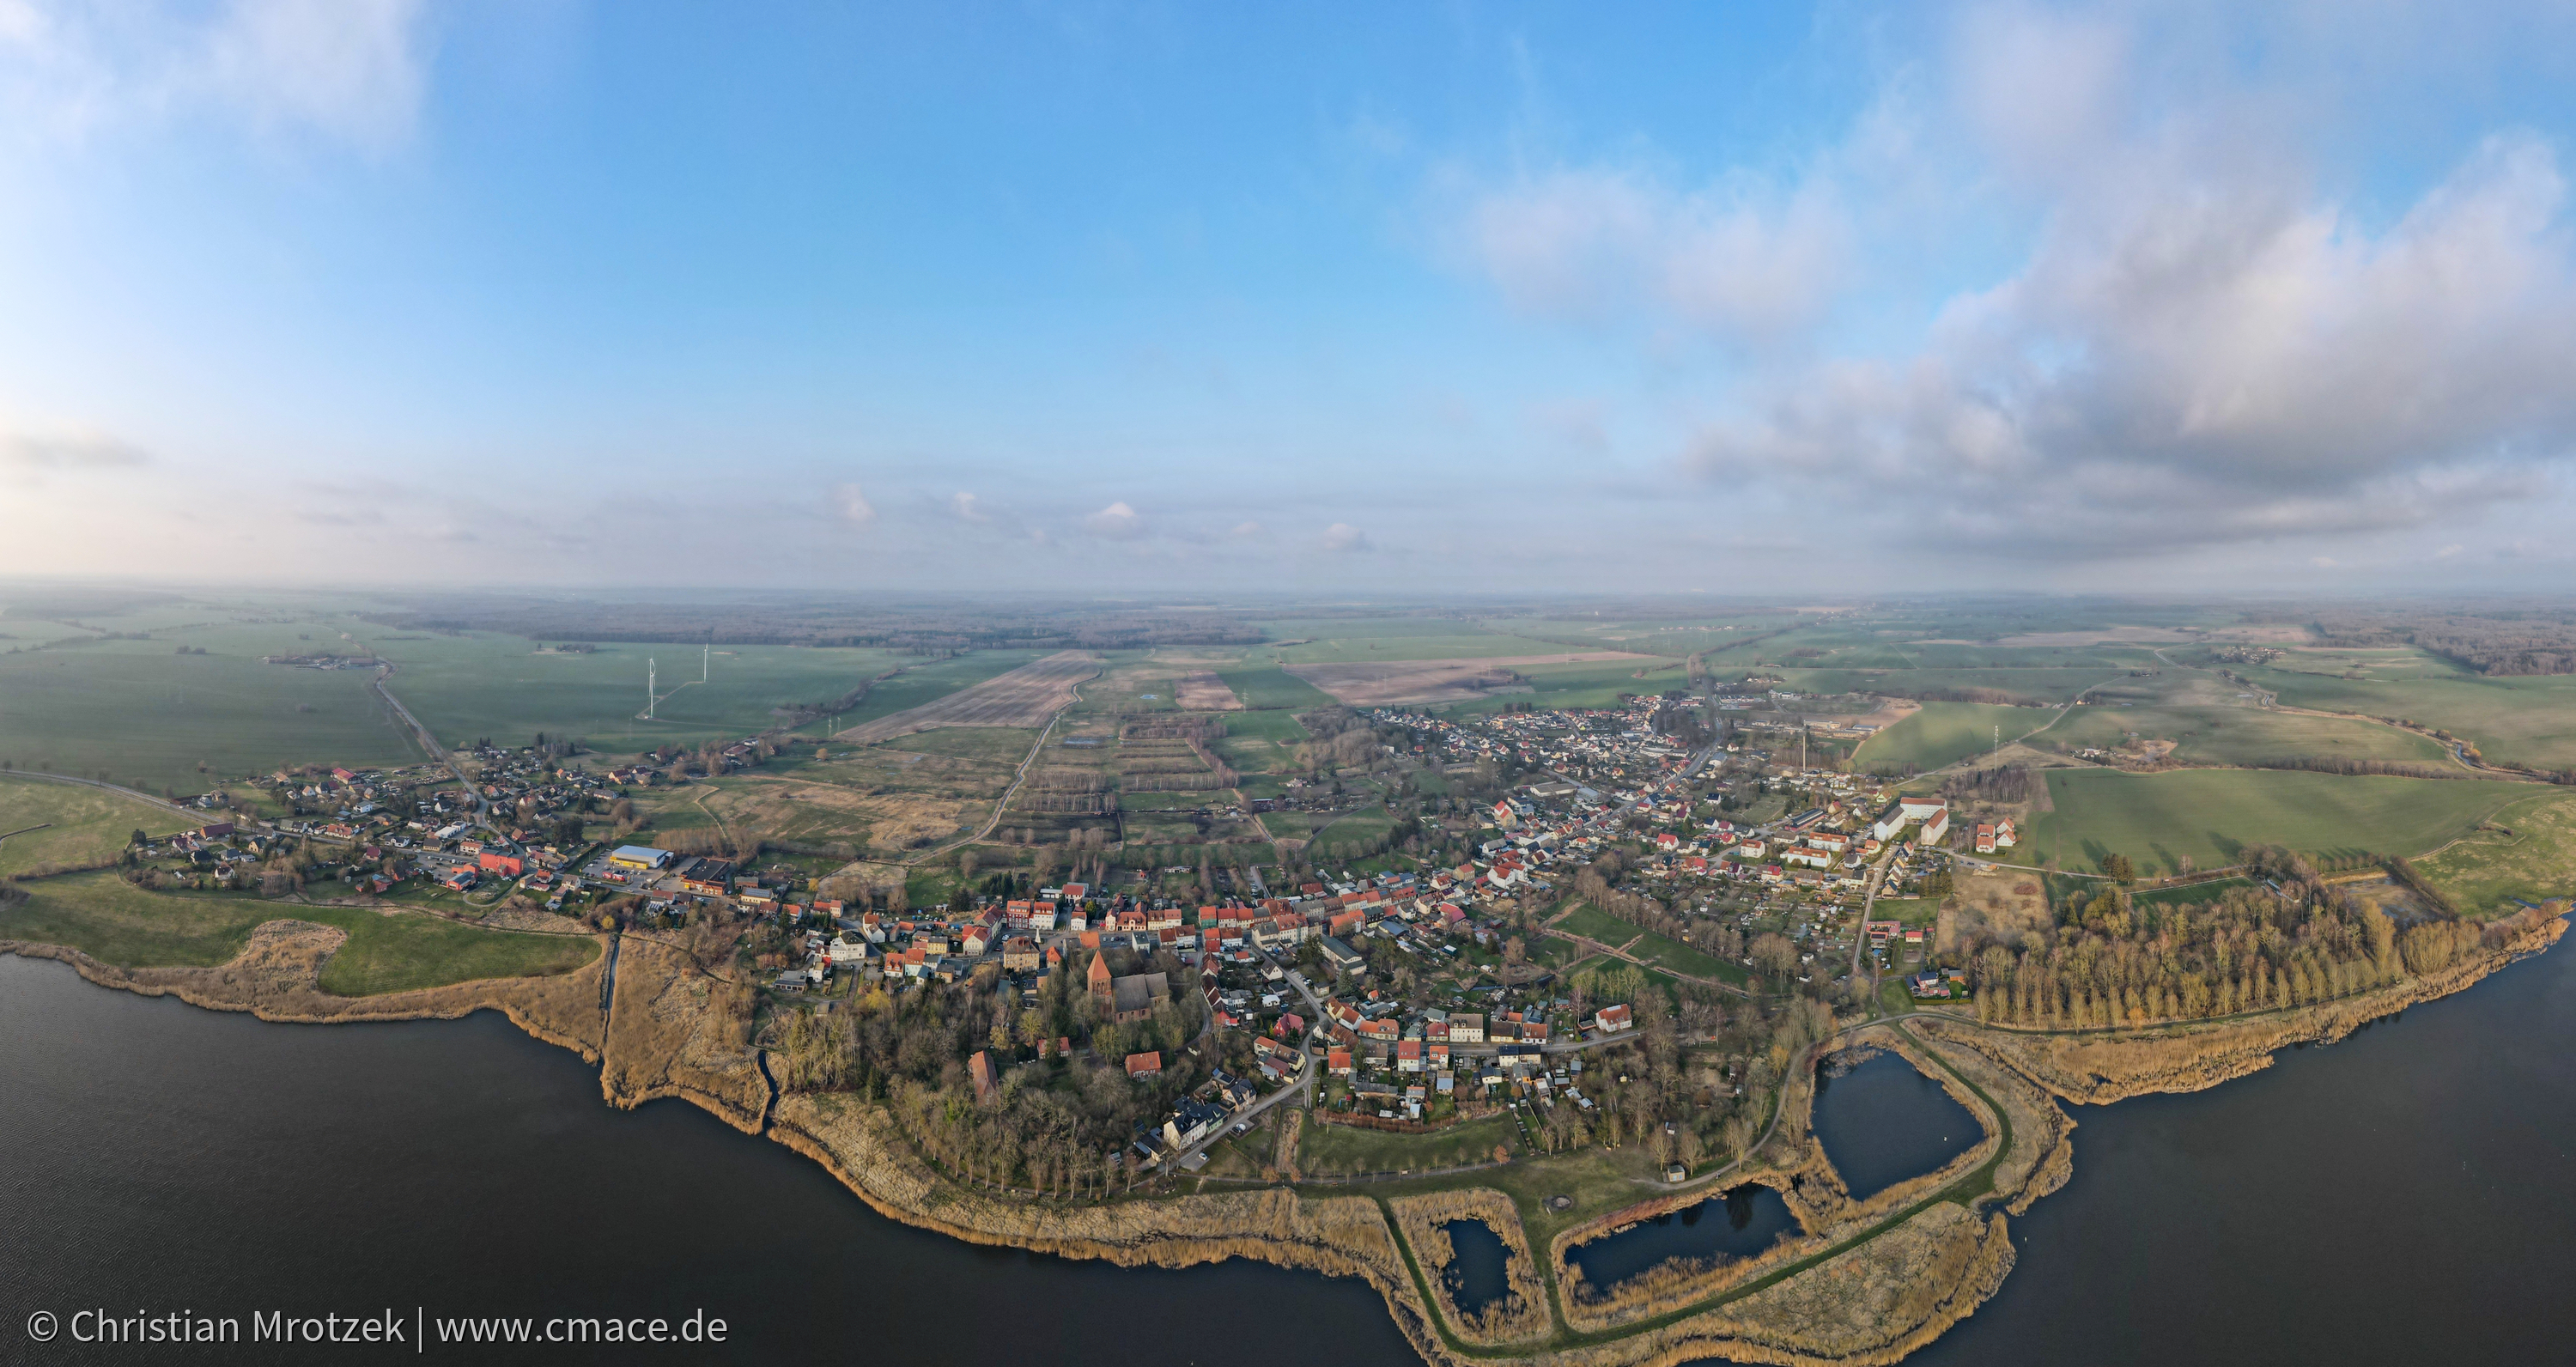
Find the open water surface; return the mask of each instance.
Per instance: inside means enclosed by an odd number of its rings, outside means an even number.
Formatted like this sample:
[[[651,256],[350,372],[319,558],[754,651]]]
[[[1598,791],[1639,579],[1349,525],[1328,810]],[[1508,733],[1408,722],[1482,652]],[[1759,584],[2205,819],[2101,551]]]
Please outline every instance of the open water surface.
[[[1934,1171],[1982,1141],[1984,1131],[1976,1118],[1934,1081],[1897,1053],[1882,1050],[1838,1077],[1819,1072],[1811,1129],[1855,1200],[1864,1200],[1904,1180]]]
[[[1567,1257],[1593,1288],[1606,1290],[1672,1258],[1743,1258],[1760,1253],[1785,1233],[1796,1233],[1797,1223],[1780,1194],[1767,1186],[1743,1185],[1694,1205],[1648,1220],[1620,1232],[1575,1246]]]
[[[733,1330],[724,1348],[438,1350],[447,1361],[769,1361],[800,1353],[831,1361],[1135,1367],[1164,1363],[1395,1364],[1417,1361],[1364,1285],[1238,1261],[1184,1270],[1130,1269],[971,1246],[879,1218],[809,1161],[675,1101],[619,1113],[601,1102],[594,1070],[485,1012],[462,1022],[284,1027],[94,987],[56,963],[0,959],[0,1363],[394,1361],[392,1348],[206,1349],[31,1343],[23,1327],[34,1310],[354,1313],[387,1305],[451,1315],[722,1315]],[[2019,1262],[1996,1298],[1911,1361],[1928,1364],[2334,1363],[2338,1366],[2567,1362],[2576,1330],[2576,948],[2562,948],[2328,1048],[2288,1051],[2273,1069],[2204,1092],[2078,1109],[2073,1182],[2013,1224]]]
[[[1508,1294],[1508,1262],[1511,1254],[1499,1235],[1482,1220],[1458,1220],[1444,1227],[1454,1249],[1452,1259],[1442,1275],[1460,1308],[1472,1314]]]
[[[595,1069],[484,1011],[459,1022],[286,1026],[96,987],[59,964],[0,955],[0,1363],[432,1361],[1078,1364],[1419,1362],[1366,1285],[1237,1260],[1188,1270],[1133,1269],[966,1244],[878,1216],[810,1160],[675,1100],[622,1113],[602,1102]],[[362,1346],[202,1348],[29,1342],[24,1325],[36,1310],[185,1311],[249,1318],[255,1310],[356,1314],[389,1306],[405,1315],[686,1316],[701,1307],[731,1327],[724,1347],[483,1349]]]

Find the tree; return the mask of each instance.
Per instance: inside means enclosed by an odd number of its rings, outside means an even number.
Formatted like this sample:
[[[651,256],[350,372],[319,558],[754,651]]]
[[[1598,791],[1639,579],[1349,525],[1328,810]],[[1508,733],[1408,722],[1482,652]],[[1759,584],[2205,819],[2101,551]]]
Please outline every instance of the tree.
[[[2127,884],[2135,881],[2135,873],[2131,862],[2125,854],[2112,853],[2103,857],[2101,864],[2102,870],[2120,884]]]

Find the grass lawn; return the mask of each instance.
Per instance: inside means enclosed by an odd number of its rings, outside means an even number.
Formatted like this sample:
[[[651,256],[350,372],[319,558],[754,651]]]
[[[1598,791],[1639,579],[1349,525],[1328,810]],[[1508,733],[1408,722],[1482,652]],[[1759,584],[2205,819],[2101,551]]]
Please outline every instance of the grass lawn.
[[[1565,930],[1616,947],[1643,933],[1640,929],[1587,904],[1577,904],[1560,919],[1554,921],[1552,928]]]
[[[1429,1134],[1402,1134],[1320,1123],[1310,1115],[1301,1135],[1296,1163],[1303,1172],[1322,1175],[1427,1169],[1491,1161],[1496,1145],[1518,1148],[1518,1130],[1507,1117],[1493,1117],[1461,1123]]]
[[[1588,905],[1579,905],[1555,926],[1615,947],[1622,947],[1645,963],[1688,976],[1719,979],[1740,985],[1749,978],[1742,966],[1730,964],[1663,935],[1643,930]]]
[[[1373,839],[1385,833],[1393,825],[1393,818],[1383,808],[1369,807],[1338,814],[1327,824],[1317,830],[1315,838],[1324,841],[1348,841]]]
[[[2056,714],[2051,709],[1948,702],[1923,703],[1920,711],[1864,740],[1853,757],[1858,768],[1883,763],[1910,763],[1921,769],[1936,769],[1985,752],[1994,745],[1998,727],[2004,743],[2049,725]]]
[[[2490,819],[2513,833],[2482,831],[2415,865],[2419,873],[2451,899],[2463,914],[2482,918],[2518,909],[2512,899],[2539,902],[2576,895],[2576,793],[2548,789],[2509,805]]]
[[[211,966],[233,959],[256,926],[270,920],[295,919],[337,926],[350,936],[321,973],[322,990],[341,995],[364,996],[487,978],[541,975],[572,971],[597,955],[597,943],[585,937],[546,936],[487,930],[416,913],[305,906],[269,901],[246,894],[156,893],[133,887],[109,872],[43,880],[26,886],[29,900],[0,914],[0,936],[76,947],[103,961],[128,966]]]
[[[166,812],[100,789],[0,775],[0,836],[0,877],[43,866],[81,865],[117,856],[137,827],[154,836],[167,835],[190,824]],[[7,834],[42,824],[44,829]]]
[[[2188,770],[2142,775],[2090,769],[2059,769],[2047,772],[2053,811],[2032,817],[2016,862],[2040,864],[2054,857],[2063,867],[2093,869],[2108,852],[2126,853],[2145,874],[2180,872],[2178,860],[2188,855],[2201,869],[2232,865],[2245,845],[2270,842],[2329,857],[2363,853],[2415,855],[2465,833],[2499,808],[2526,795],[2522,788],[2492,782],[2337,776],[2264,770]]]
[[[1907,926],[1929,926],[1937,915],[1941,899],[1933,898],[1893,898],[1881,897],[1872,902],[1871,919],[1898,921]]]
[[[1483,1187],[1500,1190],[1513,1199],[1533,1249],[1541,1251],[1542,1275],[1548,1275],[1544,1251],[1560,1231],[1638,1202],[1646,1193],[1636,1179],[1654,1177],[1651,1151],[1641,1144],[1614,1150],[1591,1147],[1556,1157],[1522,1157],[1505,1167],[1412,1182],[1394,1182],[1367,1188],[1374,1195],[1393,1197],[1431,1191]],[[1548,1207],[1548,1198],[1562,1195],[1571,1201],[1564,1211]],[[1317,1127],[1309,1127],[1300,1149],[1316,1135]]]

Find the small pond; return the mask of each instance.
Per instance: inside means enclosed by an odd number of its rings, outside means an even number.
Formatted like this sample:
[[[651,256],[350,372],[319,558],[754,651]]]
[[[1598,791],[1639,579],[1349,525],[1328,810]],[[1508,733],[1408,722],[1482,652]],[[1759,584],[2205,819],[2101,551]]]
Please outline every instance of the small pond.
[[[1779,1193],[1766,1185],[1740,1186],[1682,1210],[1657,1217],[1621,1232],[1572,1247],[1566,1256],[1595,1290],[1604,1290],[1675,1257],[1737,1259],[1761,1253],[1784,1234],[1797,1233],[1798,1224]]]
[[[1832,1065],[1818,1071],[1811,1128],[1855,1200],[1865,1199],[1905,1180],[1938,1169],[1982,1140],[1984,1131],[1974,1116],[1900,1054],[1882,1051],[1838,1074]]]
[[[1499,1235],[1482,1220],[1459,1220],[1442,1227],[1452,1243],[1453,1258],[1441,1275],[1451,1295],[1461,1310],[1473,1315],[1508,1294],[1507,1264],[1511,1253]]]

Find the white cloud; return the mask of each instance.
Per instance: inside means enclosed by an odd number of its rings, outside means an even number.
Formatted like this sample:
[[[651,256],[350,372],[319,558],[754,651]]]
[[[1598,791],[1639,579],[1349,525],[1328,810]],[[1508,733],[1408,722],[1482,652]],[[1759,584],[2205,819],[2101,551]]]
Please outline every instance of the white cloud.
[[[834,505],[839,516],[851,526],[864,528],[876,522],[878,515],[874,507],[866,498],[860,485],[853,482],[837,486],[833,493]]]
[[[1269,534],[1267,528],[1257,521],[1246,520],[1232,528],[1230,535],[1239,540],[1255,540],[1267,538]]]
[[[952,512],[959,518],[968,522],[983,523],[991,521],[991,515],[980,508],[978,496],[972,492],[960,491],[952,496],[950,503]]]
[[[210,34],[205,69],[212,90],[266,125],[304,125],[360,144],[383,145],[408,136],[421,106],[429,54],[420,0],[236,0]]]
[[[1147,530],[1146,520],[1125,501],[1117,501],[1085,518],[1084,525],[1093,535],[1107,539],[1130,540],[1143,536]]]
[[[423,102],[433,47],[421,0],[232,0],[211,7],[161,0],[122,5],[85,4],[74,0],[0,0],[0,105],[24,131],[76,139],[104,127],[190,118],[208,109],[240,119],[264,133],[299,130],[378,150],[401,141],[413,132]]]
[[[1957,27],[1951,53],[1955,92],[1968,119],[2008,168],[2024,176],[2048,177],[2083,168],[2091,152],[2115,138],[2129,91],[2130,34],[2113,16],[2045,11],[2022,5],[1998,5],[1971,10]]]
[[[1764,379],[1703,432],[1689,460],[1714,477],[1828,487],[1909,539],[1953,549],[2076,560],[2281,537],[2376,535],[2465,520],[2545,496],[2576,445],[2576,270],[2570,270],[2566,183],[2554,147],[2527,132],[2492,136],[2391,224],[2377,231],[2340,205],[2303,196],[2272,159],[2241,160],[2210,144],[2226,131],[2184,119],[2086,151],[2083,188],[2059,204],[2026,264],[1995,288],[1954,300],[1919,350],[1895,359],[1835,360]]]
[[[1476,195],[1462,216],[1465,245],[1475,263],[1514,305],[1539,315],[1599,323],[1639,310],[1673,317],[1731,342],[1752,343],[1776,339],[1815,323],[1847,275],[1851,233],[1835,186],[1820,174],[1786,187],[1743,172],[1696,190],[1677,190],[1646,171],[1620,167],[1568,167],[1537,173]]]
[[[1326,529],[1321,538],[1321,544],[1326,551],[1337,553],[1366,553],[1375,549],[1374,545],[1363,531],[1349,524],[1337,522]]]

